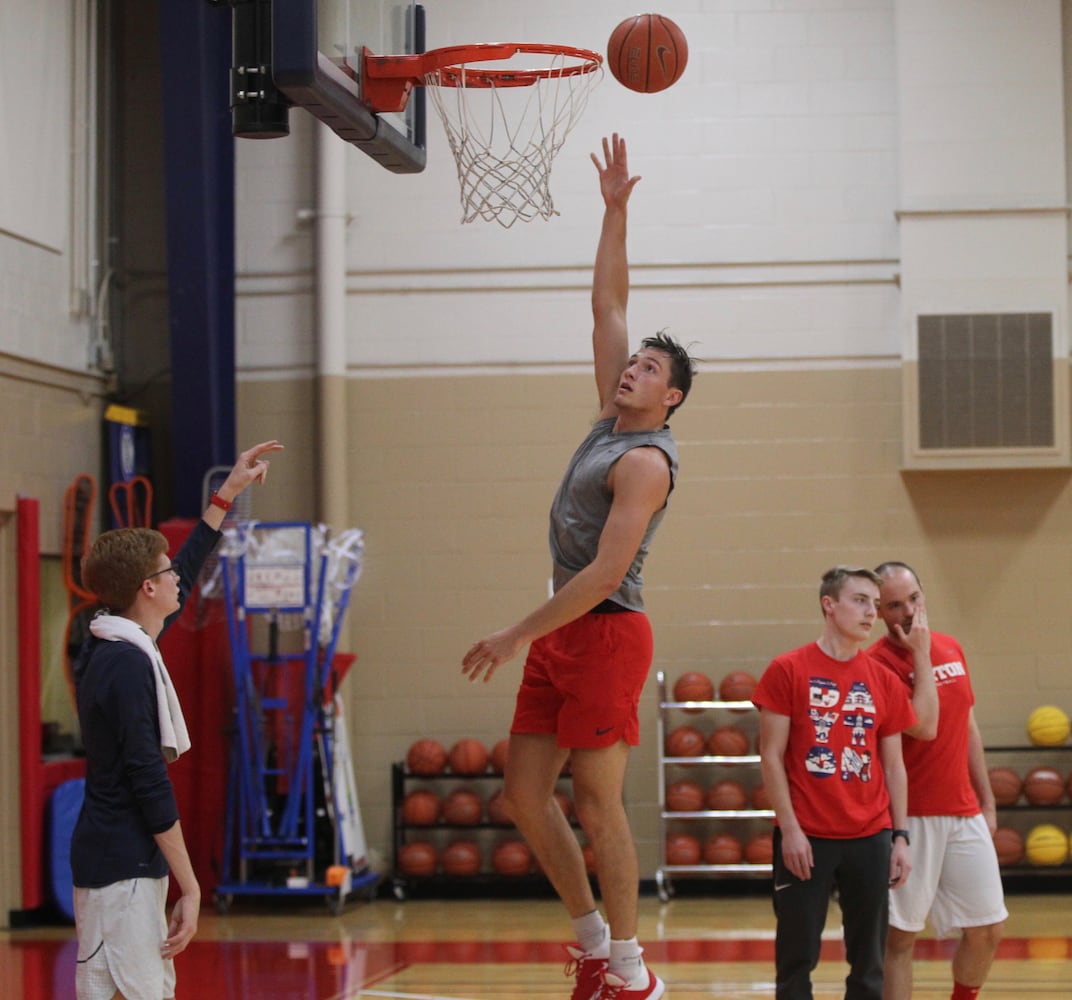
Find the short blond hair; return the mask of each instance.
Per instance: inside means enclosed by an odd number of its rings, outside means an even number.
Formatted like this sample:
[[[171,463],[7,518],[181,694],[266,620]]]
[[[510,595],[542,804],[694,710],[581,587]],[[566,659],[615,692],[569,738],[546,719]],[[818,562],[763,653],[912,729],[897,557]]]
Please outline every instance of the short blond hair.
[[[825,572],[822,578],[819,595],[821,603],[824,597],[829,596],[836,601],[848,580],[852,578],[865,578],[871,581],[881,590],[881,579],[875,571],[865,567],[853,567],[838,565]]]

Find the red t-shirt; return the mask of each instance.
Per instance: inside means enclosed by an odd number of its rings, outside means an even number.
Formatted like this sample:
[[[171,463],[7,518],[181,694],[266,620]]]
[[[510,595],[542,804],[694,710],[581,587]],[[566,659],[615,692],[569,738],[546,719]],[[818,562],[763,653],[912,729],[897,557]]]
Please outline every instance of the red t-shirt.
[[[790,729],[784,761],[793,809],[804,832],[810,836],[839,839],[867,837],[890,827],[889,800],[879,749],[880,740],[899,732],[917,721],[906,690],[893,674],[861,650],[848,662],[829,658],[815,642],[775,658],[763,674],[752,699],[757,707],[790,717]]]
[[[974,696],[962,648],[953,637],[931,632],[931,661],[939,696],[939,716],[937,736],[931,741],[917,739],[907,735],[903,737],[903,752],[908,778],[908,814],[912,816],[972,816],[980,813],[980,806],[970,779],[968,764],[969,716],[974,703]],[[867,653],[896,673],[911,694],[914,683],[912,652],[884,637],[869,649]]]

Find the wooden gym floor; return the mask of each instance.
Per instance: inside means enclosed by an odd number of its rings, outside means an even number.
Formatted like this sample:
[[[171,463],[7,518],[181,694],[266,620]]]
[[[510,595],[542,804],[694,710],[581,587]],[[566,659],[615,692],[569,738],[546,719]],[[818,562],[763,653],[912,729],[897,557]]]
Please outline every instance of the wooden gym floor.
[[[354,900],[333,917],[321,901],[295,903],[276,900],[238,901],[225,917],[205,907],[196,940],[178,960],[177,1000],[346,1000],[363,997],[385,1000],[510,1000],[569,997],[570,984],[563,976],[563,944],[569,940],[568,922],[555,900]],[[714,888],[709,896],[673,899],[665,905],[652,896],[641,898],[640,936],[650,962],[667,983],[669,997],[773,998],[773,920],[766,896],[720,897]],[[987,1000],[1055,1000],[1072,996],[1072,894],[1011,895],[1006,935],[983,995]],[[75,945],[72,927],[0,932],[0,997],[27,1000],[65,1000],[73,996]],[[946,1000],[950,993],[950,944],[923,937],[917,947],[914,1000]],[[844,972],[838,923],[841,913],[832,904],[823,959],[814,977],[816,999],[842,997]]]

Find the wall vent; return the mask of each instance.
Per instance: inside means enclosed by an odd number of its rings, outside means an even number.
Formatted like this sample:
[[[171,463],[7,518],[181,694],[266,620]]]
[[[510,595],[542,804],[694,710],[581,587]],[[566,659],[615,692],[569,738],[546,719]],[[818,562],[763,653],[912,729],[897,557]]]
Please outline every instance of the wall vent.
[[[906,466],[910,468],[965,468],[1067,465],[1067,360],[1055,360],[1054,317],[1049,311],[991,314],[918,315],[917,320],[916,364],[905,364]]]

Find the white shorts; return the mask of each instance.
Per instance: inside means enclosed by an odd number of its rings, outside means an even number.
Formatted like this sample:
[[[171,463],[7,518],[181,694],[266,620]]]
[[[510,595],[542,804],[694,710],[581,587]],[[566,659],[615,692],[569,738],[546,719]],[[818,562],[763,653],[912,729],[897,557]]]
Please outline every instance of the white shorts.
[[[79,945],[76,972],[76,995],[79,1000],[111,1000],[118,990],[126,1000],[168,1000],[175,995],[174,961],[161,957],[161,946],[167,936],[166,909],[169,878],[124,880],[101,888],[74,888],[74,903],[76,926]]]
[[[890,892],[889,925],[903,931],[917,933],[924,929],[928,916],[938,938],[952,937],[960,929],[998,923],[1008,918],[995,848],[984,817],[979,814],[971,817],[932,816],[908,818],[912,869],[906,884]]]

